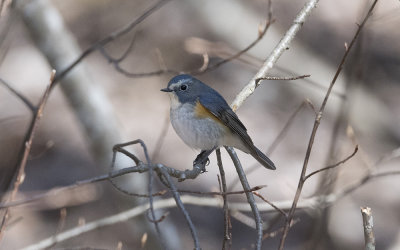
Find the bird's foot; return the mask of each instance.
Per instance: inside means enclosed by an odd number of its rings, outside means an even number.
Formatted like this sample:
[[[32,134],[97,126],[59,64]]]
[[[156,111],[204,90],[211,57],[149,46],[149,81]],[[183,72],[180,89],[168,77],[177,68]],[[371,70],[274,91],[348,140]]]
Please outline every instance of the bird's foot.
[[[199,167],[201,168],[202,173],[206,172],[206,166],[208,166],[210,162],[209,158],[207,157],[211,154],[209,153],[211,152],[204,150],[200,152],[200,153],[193,162],[193,165],[194,167],[200,165]]]
[[[208,166],[210,162],[209,158],[207,157],[201,157],[201,155],[198,155],[194,161],[193,162],[193,166],[196,167],[196,166],[201,168],[202,173],[206,172],[206,166]]]

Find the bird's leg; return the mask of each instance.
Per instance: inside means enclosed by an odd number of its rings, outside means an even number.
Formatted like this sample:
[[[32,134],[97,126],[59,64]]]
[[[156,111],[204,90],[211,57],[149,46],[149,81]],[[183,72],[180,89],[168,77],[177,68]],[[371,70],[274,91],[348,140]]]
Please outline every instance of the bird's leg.
[[[209,163],[210,162],[208,156],[218,147],[215,147],[209,150],[202,150],[197,156],[193,163],[193,166],[200,164],[200,165],[202,172],[206,172],[206,168],[205,168]]]

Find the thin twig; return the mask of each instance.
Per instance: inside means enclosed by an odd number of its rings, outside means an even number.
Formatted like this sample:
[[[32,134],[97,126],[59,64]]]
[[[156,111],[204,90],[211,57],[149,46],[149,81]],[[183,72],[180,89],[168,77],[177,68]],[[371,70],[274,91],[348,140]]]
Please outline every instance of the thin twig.
[[[286,81],[295,80],[303,79],[312,76],[308,74],[305,75],[303,75],[291,77],[285,77],[275,76],[271,76],[261,77],[256,79],[256,85],[259,85],[259,82],[263,80],[282,80]]]
[[[154,204],[153,190],[152,192],[153,187],[154,177],[153,168],[145,143],[141,140],[137,140],[132,142],[133,144],[135,143],[139,143],[142,147],[145,155],[146,161],[149,166],[149,176],[148,189],[149,201],[151,218],[151,222],[154,224],[157,234],[162,246],[165,246],[165,242],[161,234],[160,228],[159,227],[159,223],[155,216],[154,207],[153,202]]]
[[[50,237],[23,248],[23,250],[43,249],[48,247],[56,243],[59,243],[77,236],[81,236],[85,233],[107,226],[109,226],[118,223],[124,222],[147,212],[149,208],[149,204],[147,202],[146,204],[140,205],[128,210],[97,220],[78,226],[60,233],[55,236]],[[187,195],[185,195],[180,197],[184,204],[190,204],[199,206],[204,207],[222,207],[223,203],[221,199],[213,198],[196,197]],[[155,209],[172,208],[176,207],[175,198],[169,198],[167,199],[161,199],[154,202]],[[234,206],[234,209],[244,208],[247,212],[249,209],[248,203],[233,203],[233,205],[237,204],[240,206]]]
[[[263,236],[263,240],[267,239],[268,238],[276,237],[279,233],[283,232],[284,228],[283,226],[282,228],[280,228],[274,231],[269,233],[265,233]],[[296,224],[301,220],[299,219],[294,219],[292,222],[291,227]]]
[[[230,230],[230,224],[231,226],[230,220],[229,211],[226,192],[227,192],[225,173],[222,162],[220,149],[218,148],[216,151],[217,159],[217,163],[219,168],[221,179],[221,193],[225,193],[226,194],[222,194],[223,202],[224,223],[224,232],[222,248],[223,250],[228,249],[230,249],[232,244],[232,238]]]
[[[358,151],[358,146],[357,144],[353,152],[353,153],[344,159],[336,163],[320,169],[313,172],[309,174],[304,177],[304,181],[305,181],[310,177],[314,175],[323,171],[329,170],[330,169],[335,168],[342,164],[343,164],[352,158]]]
[[[251,207],[256,225],[257,236],[256,243],[256,250],[260,250],[262,245],[262,220],[254,198],[253,193],[247,192],[249,193],[246,193],[247,200]],[[244,190],[248,190],[251,188],[250,187],[243,169],[234,149],[231,147],[225,147],[233,162]]]
[[[74,184],[68,186],[55,188],[52,189],[43,193],[40,193],[27,198],[8,202],[0,203],[0,209],[11,207],[19,206],[44,199],[52,196],[56,196],[60,195],[64,192],[77,188],[81,187],[84,185],[93,184],[102,181],[108,180],[131,173],[142,173],[148,171],[148,165],[142,165],[140,166],[131,167],[115,170],[114,170],[108,174],[98,176],[75,182]],[[243,194],[247,192],[252,192],[257,191],[265,187],[265,185],[259,185],[254,187],[249,190],[238,191],[224,192],[205,192],[186,190],[182,189],[178,189],[178,192],[210,196],[229,195],[236,195]],[[150,196],[147,194],[141,194],[129,192],[118,187],[118,186],[114,186],[120,191],[129,195],[138,197],[147,198]],[[161,190],[161,191],[152,193],[152,196],[162,196],[166,194],[168,190]]]
[[[25,176],[25,169],[28,158],[31,148],[35,133],[38,127],[39,122],[43,114],[43,111],[49,95],[51,89],[55,74],[55,70],[53,70],[50,77],[50,83],[47,87],[37,107],[32,119],[33,119],[24,142],[24,149],[22,152],[22,156],[19,160],[13,187],[9,201],[13,201],[18,193],[20,185],[23,183]],[[6,227],[8,216],[9,218],[9,208],[7,208],[3,216],[2,221],[0,227],[0,240],[2,237],[2,235]]]
[[[23,102],[31,111],[31,112],[35,112],[36,111],[36,107],[23,95],[20,93],[4,80],[1,78],[0,77],[0,82],[9,90]]]
[[[216,69],[222,65],[239,57],[248,51],[256,45],[265,35],[270,26],[273,22],[272,15],[272,7],[271,0],[268,0],[268,12],[266,22],[261,29],[261,24],[259,27],[258,37],[251,43],[246,47],[240,51],[226,58],[221,61],[209,66],[202,71],[201,70],[197,72],[191,72],[189,73],[196,74],[197,74],[211,71]]]
[[[168,183],[169,187],[174,199],[176,204],[181,211],[190,229],[191,235],[192,237],[194,242],[194,246],[196,250],[201,250],[198,238],[196,229],[188,213],[183,204],[180,196],[169,174],[166,170],[165,168],[161,167],[157,168],[160,170],[163,176],[166,180]]]
[[[303,25],[306,19],[311,12],[316,6],[319,0],[309,0],[304,7],[299,13],[293,22],[292,26],[290,28],[283,37],[266,60],[263,65],[253,78],[249,82],[241,91],[236,97],[231,106],[235,112],[243,103],[255,90],[259,86],[256,81],[260,78],[267,76],[268,72],[273,67],[284,51],[286,51],[290,46],[291,41],[293,40],[297,33]]]
[[[287,213],[278,207],[272,202],[271,202],[263,197],[260,193],[256,192],[253,192],[253,194],[257,196],[263,200],[265,202],[275,209],[277,211],[282,214],[286,219],[287,217]]]
[[[149,204],[146,203],[123,212],[76,227],[61,233],[54,237],[52,236],[35,244],[23,249],[41,249],[50,246],[56,242],[60,242],[83,234],[84,233],[106,226],[125,221],[144,213],[148,210]],[[325,206],[334,203],[348,194],[359,188],[373,179],[389,176],[400,175],[400,171],[392,171],[384,173],[372,174],[364,178],[350,187],[337,194],[333,194],[322,196],[318,196],[300,200],[298,203],[298,208],[316,209],[320,209],[323,204]],[[199,197],[187,195],[184,195],[180,197],[183,204],[188,204],[204,207],[223,207],[223,201],[219,198],[211,198]],[[175,198],[170,198],[168,199],[158,200],[154,202],[154,209],[161,209],[169,207],[176,207]],[[233,202],[228,204],[231,210],[237,210],[245,212],[250,212],[251,210],[248,203],[237,203]],[[292,205],[291,199],[286,201],[278,201],[274,202],[275,206],[280,208],[283,210],[289,210]],[[277,211],[276,209],[265,203],[256,204],[262,212],[267,212]],[[292,224],[296,222],[294,219]]]
[[[108,60],[107,61],[113,65],[115,70],[120,73],[127,77],[134,78],[138,78],[142,77],[160,75],[166,73],[178,74],[179,72],[175,70],[167,69],[162,69],[149,72],[136,73],[130,72],[127,70],[121,67],[120,62],[121,62],[120,58],[116,59],[114,58],[105,51],[104,47],[99,46],[99,50],[103,57],[104,57]]]
[[[149,16],[159,9],[170,0],[161,0],[157,2],[140,16],[129,23],[120,29],[111,33],[108,36],[97,42],[84,51],[79,57],[64,70],[60,72],[61,73],[55,76],[54,82],[58,82],[67,74],[78,64],[85,58],[93,52],[120,37],[126,34],[147,18]]]
[[[316,134],[317,131],[328,100],[332,89],[341,71],[349,53],[355,42],[358,36],[372,12],[378,0],[375,0],[372,5],[368,12],[363,21],[359,26],[351,42],[347,48],[344,54],[336,72],[331,82],[327,92],[319,110],[318,115],[316,116],[313,128],[309,141],[302,169],[300,179],[298,183],[298,187],[293,201],[292,207],[289,212],[288,219],[286,222],[284,231],[279,246],[279,250],[283,250],[285,241],[290,227],[290,225],[293,219],[296,208],[305,180],[306,172]]]
[[[309,101],[310,100],[305,100],[298,106],[296,110],[292,113],[279,133],[273,141],[271,145],[269,147],[267,151],[266,155],[271,155],[276,148],[286,135],[298,114]],[[248,175],[252,173],[256,170],[260,168],[260,165],[257,163],[251,166],[245,171],[246,175]],[[235,177],[235,178],[231,183],[228,189],[229,190],[231,190],[238,182],[238,177]]]

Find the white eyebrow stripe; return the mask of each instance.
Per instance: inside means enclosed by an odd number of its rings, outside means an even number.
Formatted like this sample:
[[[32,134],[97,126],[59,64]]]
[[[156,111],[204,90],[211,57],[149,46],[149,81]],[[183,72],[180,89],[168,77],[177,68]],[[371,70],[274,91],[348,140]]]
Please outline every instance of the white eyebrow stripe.
[[[182,82],[183,81],[179,81],[178,83],[171,84],[169,87],[169,89],[173,89],[177,86],[180,86]]]

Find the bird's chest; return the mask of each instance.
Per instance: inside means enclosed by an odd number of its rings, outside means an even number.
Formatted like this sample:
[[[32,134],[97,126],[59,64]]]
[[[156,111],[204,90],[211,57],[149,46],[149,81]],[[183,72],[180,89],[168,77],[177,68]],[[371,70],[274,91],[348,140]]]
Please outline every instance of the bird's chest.
[[[223,127],[212,119],[196,114],[195,105],[191,104],[184,104],[180,105],[171,105],[170,116],[172,125],[176,132],[187,145],[193,148],[197,148],[203,150],[210,149],[216,146],[219,146],[225,132]]]

